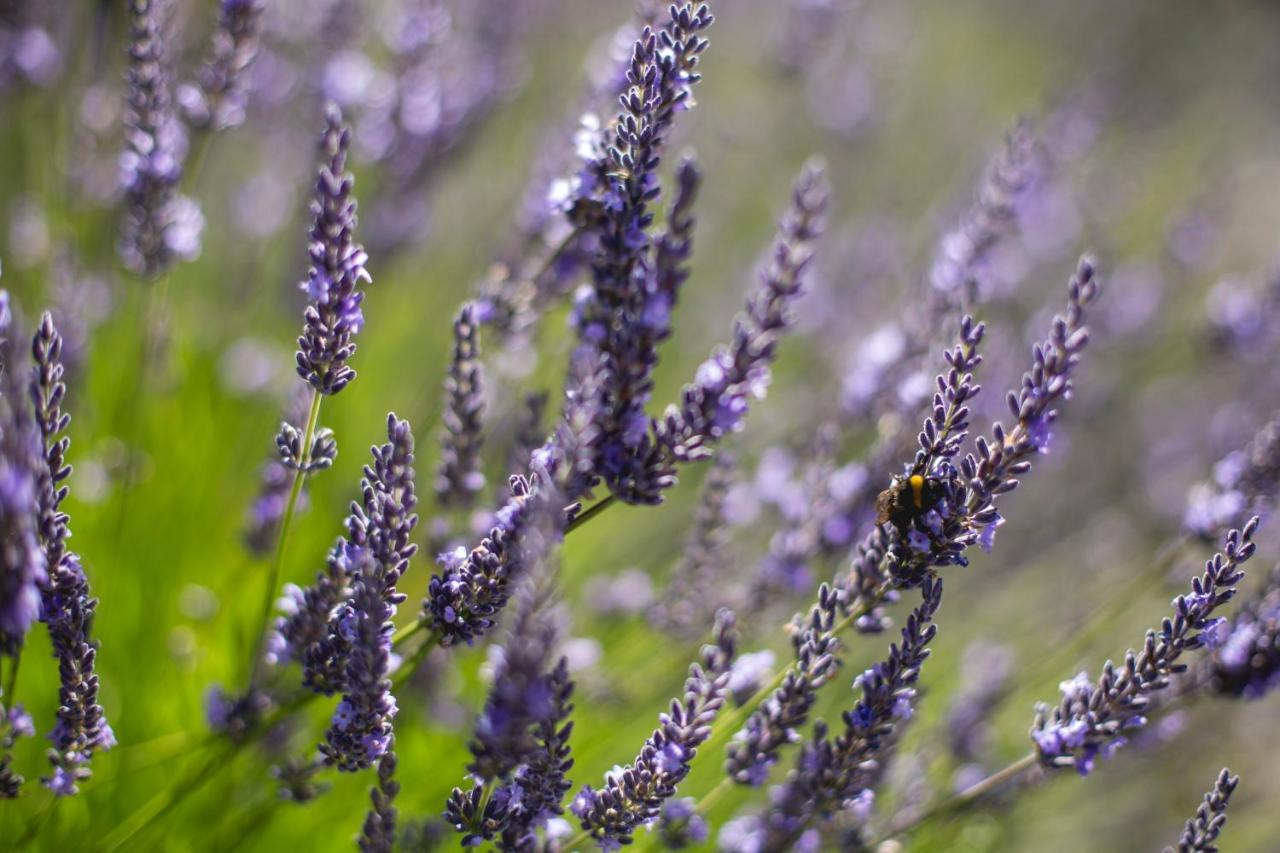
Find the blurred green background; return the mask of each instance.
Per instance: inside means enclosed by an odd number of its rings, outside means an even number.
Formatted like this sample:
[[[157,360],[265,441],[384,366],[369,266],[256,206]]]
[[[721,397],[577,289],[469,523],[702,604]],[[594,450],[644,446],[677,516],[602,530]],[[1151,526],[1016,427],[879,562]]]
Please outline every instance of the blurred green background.
[[[1177,572],[1146,589],[1052,672],[1035,664],[1082,629],[1177,530],[1184,492],[1276,406],[1274,363],[1211,347],[1205,297],[1224,276],[1262,287],[1280,223],[1280,110],[1273,95],[1280,59],[1280,11],[1265,3],[859,2],[843,8],[797,68],[779,60],[796,11],[784,2],[720,1],[694,112],[682,116],[673,148],[695,148],[706,173],[692,271],[658,375],[657,401],[668,401],[729,327],[802,161],[817,152],[831,163],[833,219],[817,268],[818,290],[848,312],[820,322],[802,309],[800,331],[786,341],[770,394],[731,444],[747,460],[778,444],[802,456],[837,394],[847,359],[832,340],[855,341],[895,314],[927,271],[936,240],[971,200],[984,166],[1017,116],[1028,116],[1057,155],[1055,179],[1069,209],[1041,251],[1027,253],[1017,295],[990,308],[992,352],[1022,351],[1061,302],[1075,252],[1093,250],[1110,284],[1094,325],[1095,341],[1052,453],[1009,502],[997,549],[950,573],[938,637],[921,686],[924,697],[880,806],[889,807],[923,780],[949,791],[951,770],[937,745],[967,646],[980,640],[1012,648],[1014,694],[997,715],[988,770],[1027,752],[1032,701],[1055,699],[1057,682],[1136,645],[1204,554],[1191,549]],[[67,71],[51,89],[10,87],[0,101],[0,252],[7,286],[28,322],[56,299],[66,247],[79,258],[73,286],[96,275],[95,327],[69,390],[72,531],[98,597],[102,699],[120,746],[94,759],[94,779],[52,812],[38,784],[0,810],[0,848],[26,836],[39,850],[90,849],[203,756],[205,691],[211,683],[239,684],[268,566],[242,547],[243,524],[290,385],[305,263],[304,225],[319,101],[300,96],[286,119],[255,113],[246,126],[214,138],[192,193],[207,217],[202,256],[170,273],[157,300],[115,262],[116,209],[78,194],[67,171],[114,159],[119,126],[104,128],[93,151],[80,144],[87,86],[114,105],[123,71],[123,3],[66,6]],[[630,17],[631,3],[548,2],[530,23],[525,83],[464,140],[422,194],[432,200],[428,235],[392,256],[374,255],[355,383],[322,410],[341,447],[335,467],[311,480],[311,505],[294,526],[285,579],[309,582],[357,492],[360,470],[391,409],[415,424],[424,519],[438,453],[438,413],[452,314],[506,243],[537,148],[549,130],[571,119],[591,46]],[[1243,776],[1224,838],[1225,850],[1276,850],[1273,804],[1280,791],[1271,744],[1280,733],[1280,703],[1203,701],[1191,706],[1175,739],[1125,750],[1085,780],[1068,773],[1014,799],[931,825],[902,841],[915,850],[1136,850],[1171,844],[1224,763]],[[596,641],[600,659],[578,672],[574,788],[631,759],[680,683],[698,647],[652,632],[642,614],[621,616],[591,607],[588,581],[640,567],[659,589],[680,551],[703,471],[690,468],[662,507],[614,507],[568,539],[558,569],[574,638]],[[273,753],[250,748],[176,808],[145,824],[129,843],[138,850],[348,849],[363,817],[371,775],[325,777],[332,791],[304,806],[279,801],[267,767],[311,748],[331,708],[325,701]],[[484,698],[484,647],[452,652],[429,688],[403,690],[396,724],[404,820],[434,815],[464,775],[469,724]],[[500,436],[524,390],[559,387],[570,338],[560,309],[542,325],[538,365],[526,378],[491,363],[491,414]],[[55,708],[57,677],[41,627],[26,650],[18,696],[46,732]],[[243,182],[278,160],[287,164],[273,200],[284,222],[266,237],[244,226]],[[851,678],[884,653],[889,638],[852,638],[842,674],[825,690],[820,714],[830,721],[853,702]],[[212,24],[211,4],[190,2],[175,15],[176,61],[190,69]],[[745,626],[745,647],[789,654],[782,623],[806,594]],[[730,545],[742,574],[752,573],[779,518],[767,511]],[[681,793],[697,797],[719,781],[719,751],[702,755]],[[982,380],[996,404],[1026,357],[995,359]],[[421,554],[404,580],[410,618],[433,567]],[[357,194],[365,207],[381,186],[377,164],[357,164]],[[18,767],[32,780],[44,771],[41,745],[20,742]],[[868,234],[889,231],[895,248],[881,264],[861,254]],[[711,821],[717,827],[753,799],[740,791],[718,800]],[[144,321],[164,340],[145,372],[139,369]],[[506,449],[496,436],[487,447],[491,482],[500,481]],[[131,433],[141,456],[135,483],[123,479]],[[1255,577],[1280,550],[1265,527]],[[44,244],[30,231],[32,209],[44,223]],[[869,437],[845,436],[850,453]]]

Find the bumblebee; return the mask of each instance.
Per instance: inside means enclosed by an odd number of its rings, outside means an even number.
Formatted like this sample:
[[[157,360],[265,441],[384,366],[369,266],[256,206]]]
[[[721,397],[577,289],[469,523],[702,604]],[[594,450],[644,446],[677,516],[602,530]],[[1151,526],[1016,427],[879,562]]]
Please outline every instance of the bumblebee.
[[[904,536],[915,520],[935,508],[945,496],[945,489],[941,479],[918,474],[906,476],[894,476],[892,484],[878,495],[876,502],[877,524],[892,523]]]

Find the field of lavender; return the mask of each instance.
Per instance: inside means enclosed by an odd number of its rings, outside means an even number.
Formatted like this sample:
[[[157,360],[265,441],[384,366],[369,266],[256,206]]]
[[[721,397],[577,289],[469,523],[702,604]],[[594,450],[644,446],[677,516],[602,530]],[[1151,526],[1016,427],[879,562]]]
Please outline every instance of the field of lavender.
[[[845,0],[618,0],[7,0],[0,13],[0,850],[618,850],[1216,851],[1274,850],[1280,725],[1280,539],[1269,519],[1280,490],[1280,166],[1279,11],[1268,4]]]

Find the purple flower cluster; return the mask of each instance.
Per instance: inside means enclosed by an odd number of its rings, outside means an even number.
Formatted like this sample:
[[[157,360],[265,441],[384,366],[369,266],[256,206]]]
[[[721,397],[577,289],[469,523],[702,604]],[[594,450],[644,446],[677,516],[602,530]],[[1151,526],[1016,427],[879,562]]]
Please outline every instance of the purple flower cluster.
[[[1213,693],[1221,696],[1259,699],[1280,684],[1280,565],[1274,569],[1268,580],[1218,631],[1216,647],[1208,658],[1202,661],[1199,680]]]
[[[455,787],[446,805],[446,816],[457,831],[464,833],[463,846],[501,837],[501,849],[519,850],[536,849],[535,831],[561,812],[561,802],[570,785],[564,774],[573,766],[568,745],[573,684],[568,677],[568,664],[564,656],[552,663],[559,634],[557,615],[549,609],[546,588],[540,588],[537,575],[526,577],[517,596],[516,613],[506,642],[500,647],[487,703],[477,721],[470,747],[474,760],[468,769],[477,782],[469,793]],[[493,792],[481,809],[486,786]]]
[[[405,597],[394,589],[399,571],[376,560],[370,550],[361,550],[354,564],[350,598],[332,615],[345,648],[340,670],[343,696],[334,712],[320,750],[326,763],[348,772],[366,769],[383,757],[390,748],[393,734],[392,722],[398,710],[390,682],[393,621],[396,607]]]
[[[1048,451],[1052,426],[1058,416],[1057,403],[1071,396],[1071,376],[1090,337],[1084,323],[1086,309],[1097,297],[1098,287],[1092,262],[1082,257],[1068,285],[1067,312],[1054,318],[1049,336],[1033,347],[1031,369],[1023,375],[1020,389],[1008,392],[1007,403],[1015,422],[1008,430],[999,421],[992,425],[990,441],[981,435],[957,466],[952,463],[965,433],[946,420],[968,410],[962,404],[978,390],[961,379],[951,391],[951,372],[938,377],[939,394],[935,396],[934,413],[919,436],[920,447],[910,473],[937,478],[938,505],[910,525],[881,525],[883,540],[874,532],[866,539],[864,551],[855,562],[850,587],[864,595],[889,583],[894,586],[912,585],[934,567],[968,563],[963,553],[975,544],[988,551],[1003,518],[996,508],[996,499],[1018,487],[1018,477],[1031,470],[1031,458]],[[951,395],[959,396],[964,388],[962,400],[948,404]],[[957,357],[959,349],[948,356],[949,361]]]
[[[424,605],[424,619],[447,645],[471,641],[487,631],[510,595],[510,583],[523,569],[521,538],[525,536],[530,503],[576,506],[602,478],[597,450],[604,437],[600,412],[608,373],[606,356],[590,347],[579,347],[571,360],[563,414],[551,440],[533,454],[533,477],[512,477],[512,494],[496,514],[489,535],[468,553],[463,547],[440,555],[443,572],[432,579]],[[751,396],[762,397],[780,334],[789,324],[788,306],[801,292],[802,276],[823,226],[828,193],[822,171],[810,165],[795,184],[792,205],[783,220],[759,288],[748,299],[746,316],[735,322],[733,344],[716,352],[699,370],[694,384],[685,387],[680,406],[670,406],[663,418],[648,421],[652,435],[641,442],[647,479],[657,493],[675,483],[675,465],[707,457],[724,434],[740,427]],[[552,502],[544,492],[553,485],[559,496]]]
[[[436,481],[436,495],[442,506],[469,507],[484,487],[485,481],[480,456],[485,405],[483,364],[480,360],[479,330],[475,306],[469,303],[461,309],[454,323],[454,346],[449,372],[445,382],[445,403],[441,420],[443,424],[441,462]]]
[[[1239,776],[1232,775],[1227,768],[1223,768],[1215,781],[1213,789],[1206,793],[1194,817],[1187,822],[1176,849],[1176,853],[1217,853],[1218,848],[1215,844],[1227,820],[1227,811],[1230,799],[1239,782]],[[1175,847],[1165,847],[1165,853],[1175,853]]]
[[[356,203],[352,193],[354,179],[345,167],[352,134],[336,106],[330,105],[326,112],[326,126],[320,138],[321,163],[311,208],[314,219],[309,235],[308,251],[311,261],[308,279],[299,286],[308,296],[309,303],[304,313],[304,327],[296,357],[298,374],[315,390],[324,395],[335,395],[354,379],[356,373],[347,363],[357,348],[352,339],[363,325],[363,289],[371,280],[365,268],[367,256],[362,246],[353,239],[356,226]]]
[[[653,421],[654,438],[674,463],[708,457],[711,444],[741,428],[751,399],[764,397],[780,333],[790,324],[789,307],[802,292],[803,277],[814,250],[814,244],[824,229],[829,192],[823,168],[814,162],[807,165],[793,187],[792,202],[779,227],[768,264],[762,272],[760,286],[748,297],[745,314],[735,322],[732,341],[727,347],[717,349],[697,370],[694,383],[684,387],[680,404],[669,406],[662,417]]]
[[[1041,765],[1047,768],[1073,766],[1083,775],[1090,773],[1099,754],[1105,759],[1127,742],[1126,733],[1143,727],[1147,721],[1143,713],[1154,695],[1169,685],[1171,677],[1185,671],[1187,665],[1177,662],[1183,652],[1203,647],[1213,649],[1221,643],[1225,621],[1212,614],[1235,595],[1235,586],[1243,576],[1241,567],[1256,551],[1252,538],[1259,524],[1256,516],[1241,529],[1228,532],[1223,550],[1206,562],[1204,573],[1192,580],[1191,592],[1173,599],[1174,617],[1164,619],[1159,631],[1149,630],[1141,653],[1130,650],[1119,668],[1108,660],[1096,685],[1083,672],[1061,685],[1063,697],[1058,706],[1038,705],[1031,733]]]
[[[698,748],[708,738],[711,723],[724,702],[731,664],[736,653],[735,619],[730,611],[724,610],[717,616],[713,643],[704,648],[702,665],[692,664],[682,700],[673,700],[669,712],[660,716],[660,725],[645,743],[636,759],[626,767],[606,775],[605,785],[598,790],[586,785],[574,799],[571,809],[579,819],[582,827],[603,849],[612,850],[629,843],[635,830],[658,817],[663,804],[674,796],[678,785],[688,774]]]
[[[915,687],[937,630],[933,620],[942,598],[942,581],[930,577],[921,584],[922,603],[911,613],[902,631],[901,645],[891,645],[888,658],[860,675],[853,684],[863,695],[853,709],[843,713],[844,730],[833,740],[828,737],[825,724],[816,725],[814,737],[805,744],[790,775],[773,794],[769,811],[759,819],[763,850],[784,849],[801,837],[814,817],[826,818],[840,810],[860,811],[864,823],[874,795],[872,789],[895,742],[897,729],[914,714]]]
[[[1260,428],[1247,447],[1230,453],[1215,465],[1213,481],[1197,484],[1189,493],[1183,522],[1185,530],[1203,541],[1211,541],[1220,536],[1224,530],[1241,527],[1251,516],[1257,515],[1264,519],[1268,516],[1280,491],[1280,412],[1277,412]]]
[[[268,459],[262,467],[259,493],[248,509],[244,540],[250,551],[259,556],[266,556],[275,545],[294,479],[294,470],[278,457],[281,449],[277,442],[277,454]],[[310,393],[307,386],[297,385],[285,413],[283,423],[304,422],[307,417]],[[300,490],[296,508],[299,512],[306,507],[307,493],[304,482]],[[286,441],[291,459],[299,459],[295,451],[295,444],[291,439]],[[313,443],[313,459],[315,450],[324,450]]]
[[[701,177],[694,162],[686,158],[677,171],[677,187],[666,234],[655,242],[650,232],[653,220],[650,204],[661,194],[657,171],[664,139],[679,112],[691,104],[691,86],[701,78],[695,69],[709,42],[700,36],[714,21],[707,6],[671,5],[668,22],[657,32],[647,26],[636,41],[627,73],[628,89],[618,98],[622,109],[611,128],[612,136],[599,150],[599,159],[584,171],[595,174],[593,183],[580,182],[573,210],[592,210],[588,227],[600,246],[592,261],[593,285],[575,305],[575,323],[584,346],[601,352],[603,371],[598,469],[612,492],[628,502],[653,503],[660,488],[651,482],[647,462],[649,420],[645,409],[651,395],[657,345],[669,335],[669,323],[691,247],[693,219],[690,213]]]
[[[391,413],[387,420],[387,443],[371,448],[374,463],[363,470],[361,502],[353,502],[346,522],[347,536],[339,539],[328,555],[325,571],[319,573],[315,584],[303,592],[295,588],[288,590],[288,608],[267,648],[270,662],[303,661],[305,686],[327,695],[347,689],[347,675],[354,642],[349,621],[365,618],[356,613],[356,581],[366,558],[382,567],[381,578],[389,606],[397,604],[404,598],[394,588],[417,549],[411,538],[418,521],[414,477],[414,443],[410,424]]]
[[[804,725],[817,698],[817,691],[834,675],[840,664],[837,654],[840,645],[832,632],[837,606],[830,599],[836,594],[825,584],[819,592],[819,603],[812,609],[805,629],[792,636],[796,663],[785,675],[783,681],[751,715],[728,749],[725,771],[735,782],[757,786],[763,785],[783,746],[800,740],[798,729]]]
[[[188,123],[194,127],[212,130],[223,130],[243,124],[248,98],[248,72],[259,50],[265,0],[220,0],[217,26],[213,34],[210,55],[197,74],[195,83],[179,86],[176,96]]]
[[[203,217],[194,201],[178,194],[187,148],[186,132],[173,110],[161,18],[164,0],[131,0],[125,126],[125,148],[120,160],[120,184],[125,193],[126,207],[120,251],[126,267],[151,279],[158,277],[177,259],[192,259],[199,254]]]
[[[59,663],[60,689],[56,724],[49,737],[54,747],[48,752],[54,773],[43,782],[60,797],[77,793],[77,784],[91,775],[87,765],[95,750],[108,750],[116,741],[98,700],[99,680],[95,672],[97,649],[89,634],[98,601],[90,595],[88,581],[77,556],[66,549],[70,519],[59,507],[69,491],[64,483],[71,471],[64,458],[71,441],[63,434],[71,417],[60,408],[66,392],[60,358],[62,341],[49,313],[45,311],[33,340],[34,366],[30,388],[43,449],[41,465],[37,477],[38,536],[48,568],[48,581],[41,591],[41,619],[46,623],[55,655]]]
[[[432,577],[424,603],[424,617],[439,636],[442,644],[470,643],[488,631],[496,622],[497,616],[509,599],[513,582],[522,575],[529,563],[526,538],[538,515],[556,511],[547,502],[546,491],[540,488],[540,474],[530,480],[518,475],[511,478],[510,497],[495,515],[495,524],[480,544],[469,552],[461,546],[438,557],[443,572]]]
[[[0,291],[0,656],[16,657],[20,654],[27,632],[40,614],[41,590],[48,580],[46,558],[38,539],[39,473],[44,464],[40,434],[29,407],[28,389],[24,381],[26,364],[15,341],[16,331],[7,292]]]

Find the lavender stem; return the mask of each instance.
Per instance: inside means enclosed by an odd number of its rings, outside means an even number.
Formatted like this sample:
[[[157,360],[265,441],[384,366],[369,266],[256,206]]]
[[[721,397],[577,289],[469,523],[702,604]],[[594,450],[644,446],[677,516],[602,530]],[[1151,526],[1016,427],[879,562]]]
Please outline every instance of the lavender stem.
[[[284,514],[281,519],[274,559],[269,573],[255,641],[249,689],[250,694],[254,690],[261,675],[264,646],[271,621],[274,603],[287,545],[288,536],[310,460],[313,441],[317,427],[320,408],[323,397],[319,389],[313,389],[308,418],[302,441],[302,458],[295,472]]]

